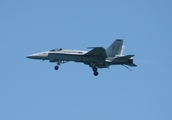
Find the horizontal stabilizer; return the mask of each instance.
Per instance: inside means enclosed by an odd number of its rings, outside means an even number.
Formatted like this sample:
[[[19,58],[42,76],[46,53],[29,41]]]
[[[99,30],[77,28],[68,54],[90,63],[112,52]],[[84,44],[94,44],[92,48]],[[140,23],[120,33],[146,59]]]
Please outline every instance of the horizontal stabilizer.
[[[136,55],[127,55],[125,56],[121,56],[114,59],[128,59],[135,56]]]
[[[102,47],[96,47],[94,48],[85,54],[83,55],[96,57],[101,57],[106,58],[107,57],[105,49]]]
[[[133,63],[131,64],[125,64],[132,67],[136,67],[137,65]]]

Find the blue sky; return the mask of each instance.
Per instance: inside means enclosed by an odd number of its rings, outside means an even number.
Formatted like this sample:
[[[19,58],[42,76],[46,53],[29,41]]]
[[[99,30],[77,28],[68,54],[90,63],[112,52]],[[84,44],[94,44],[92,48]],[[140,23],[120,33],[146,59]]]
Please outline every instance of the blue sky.
[[[123,120],[172,120],[172,89],[171,64],[172,57],[171,53],[172,27],[172,6],[172,1],[152,0],[139,1],[133,0],[71,0],[55,1],[51,0],[47,1],[35,0],[24,1],[0,0],[0,48],[1,53],[0,72],[0,120],[45,120],[49,119],[54,120],[97,120],[110,120],[114,119]],[[93,76],[92,70],[86,65],[79,63],[71,62],[61,65],[59,71],[54,70],[55,64],[44,61],[38,61],[25,58],[29,54],[49,50],[53,48],[74,49],[80,49],[85,50],[89,46],[102,46],[106,48],[117,38],[124,39],[125,50],[123,54],[135,54],[135,62],[138,66],[130,71],[122,66],[112,66],[108,69],[100,69],[97,77]]]

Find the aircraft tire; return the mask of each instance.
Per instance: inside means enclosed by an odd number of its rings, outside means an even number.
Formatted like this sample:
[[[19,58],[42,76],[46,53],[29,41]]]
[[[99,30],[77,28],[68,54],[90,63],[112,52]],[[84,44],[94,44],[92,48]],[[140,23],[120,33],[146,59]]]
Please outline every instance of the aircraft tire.
[[[98,72],[94,72],[94,76],[98,76]]]
[[[55,66],[54,69],[57,70],[59,69],[59,66]]]

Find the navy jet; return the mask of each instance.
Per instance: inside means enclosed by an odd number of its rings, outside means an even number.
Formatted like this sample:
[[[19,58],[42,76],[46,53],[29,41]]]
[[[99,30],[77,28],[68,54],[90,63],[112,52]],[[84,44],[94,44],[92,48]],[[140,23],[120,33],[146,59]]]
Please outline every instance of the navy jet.
[[[110,65],[122,65],[127,68],[129,69],[130,68],[126,66],[136,67],[137,65],[133,63],[134,58],[133,60],[134,55],[122,55],[123,51],[124,51],[123,40],[121,39],[116,39],[106,50],[102,47],[91,47],[92,50],[88,51],[74,50],[53,49],[48,51],[32,54],[27,56],[27,58],[35,59],[40,60],[48,60],[51,62],[57,63],[57,65],[53,68],[58,71],[60,64],[65,63],[71,61],[84,63],[85,64],[92,68],[94,76],[97,76],[98,74],[98,68],[109,68]]]

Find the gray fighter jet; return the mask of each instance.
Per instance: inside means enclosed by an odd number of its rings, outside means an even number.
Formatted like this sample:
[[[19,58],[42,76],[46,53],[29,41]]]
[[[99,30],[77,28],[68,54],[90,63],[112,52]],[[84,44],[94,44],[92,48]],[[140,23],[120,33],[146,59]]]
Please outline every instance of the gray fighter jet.
[[[107,68],[111,65],[122,65],[129,69],[127,66],[135,67],[138,66],[133,63],[133,59],[134,55],[122,55],[123,51],[124,51],[123,40],[121,39],[116,39],[106,50],[102,47],[91,47],[92,50],[88,51],[74,50],[53,49],[49,51],[32,54],[27,56],[27,58],[35,59],[40,60],[49,60],[50,62],[54,62],[58,64],[53,68],[56,70],[58,70],[60,64],[65,63],[71,61],[77,62],[81,62],[91,67],[93,71],[93,73],[96,77],[98,74],[98,68]]]

